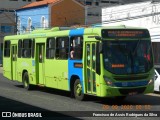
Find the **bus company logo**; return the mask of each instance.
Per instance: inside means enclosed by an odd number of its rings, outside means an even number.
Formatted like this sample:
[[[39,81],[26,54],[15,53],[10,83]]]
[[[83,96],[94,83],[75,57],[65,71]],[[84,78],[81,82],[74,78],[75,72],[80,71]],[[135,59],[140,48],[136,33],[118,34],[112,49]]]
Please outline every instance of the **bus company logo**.
[[[11,112],[2,112],[2,117],[11,117]]]

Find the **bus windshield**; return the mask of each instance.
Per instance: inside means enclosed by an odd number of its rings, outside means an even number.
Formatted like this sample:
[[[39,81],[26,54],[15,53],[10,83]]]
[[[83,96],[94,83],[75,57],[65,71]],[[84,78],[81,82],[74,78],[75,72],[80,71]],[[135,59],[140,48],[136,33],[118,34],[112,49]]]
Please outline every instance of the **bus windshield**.
[[[153,66],[152,50],[151,45],[151,41],[147,40],[142,40],[138,39],[140,40],[134,40],[128,41],[124,40],[106,41],[103,42],[104,68],[112,73],[117,74],[135,74],[148,72]]]

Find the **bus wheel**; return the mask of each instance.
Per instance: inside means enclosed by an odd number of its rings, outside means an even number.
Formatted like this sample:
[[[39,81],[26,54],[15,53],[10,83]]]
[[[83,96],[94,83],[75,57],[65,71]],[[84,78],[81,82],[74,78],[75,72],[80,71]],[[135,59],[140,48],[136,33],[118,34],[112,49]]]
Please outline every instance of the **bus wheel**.
[[[74,95],[76,99],[81,101],[82,100],[84,99],[84,93],[82,91],[82,87],[80,83],[80,80],[78,79],[77,78],[74,84]]]
[[[23,85],[26,90],[30,90],[29,78],[28,73],[29,72],[25,72],[23,76]]]

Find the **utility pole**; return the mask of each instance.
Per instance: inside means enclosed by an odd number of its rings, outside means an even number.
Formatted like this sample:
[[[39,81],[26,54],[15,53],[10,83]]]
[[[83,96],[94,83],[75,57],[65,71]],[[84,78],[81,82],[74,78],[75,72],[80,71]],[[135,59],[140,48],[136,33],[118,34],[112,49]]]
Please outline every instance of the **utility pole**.
[[[87,14],[88,12],[86,4],[86,0],[84,0],[85,12],[85,25],[87,25],[87,21],[88,17]]]

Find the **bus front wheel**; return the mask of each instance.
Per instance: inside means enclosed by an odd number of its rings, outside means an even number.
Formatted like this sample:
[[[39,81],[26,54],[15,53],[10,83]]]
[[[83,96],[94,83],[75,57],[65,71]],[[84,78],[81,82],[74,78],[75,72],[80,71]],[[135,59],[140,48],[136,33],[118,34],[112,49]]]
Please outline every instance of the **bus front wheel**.
[[[82,85],[80,84],[80,80],[78,79],[77,78],[74,84],[74,93],[75,99],[82,101],[84,98],[84,93],[82,91]]]
[[[31,87],[29,83],[29,79],[28,72],[25,72],[23,76],[23,85],[26,90],[30,90]]]

